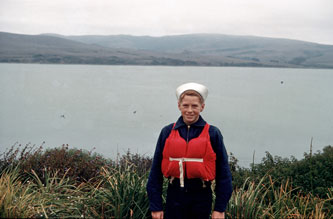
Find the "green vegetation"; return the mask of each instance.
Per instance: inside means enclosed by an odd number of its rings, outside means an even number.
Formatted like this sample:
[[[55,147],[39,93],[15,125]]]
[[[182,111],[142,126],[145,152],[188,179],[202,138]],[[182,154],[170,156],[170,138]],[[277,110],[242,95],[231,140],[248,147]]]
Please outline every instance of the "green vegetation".
[[[305,194],[309,194],[309,193],[322,198],[326,198],[329,191],[333,192],[333,173],[332,169],[333,165],[333,147],[331,146],[324,147],[322,152],[318,151],[317,153],[304,154],[304,158],[302,160],[298,160],[292,156],[290,159],[277,156],[273,157],[268,151],[260,164],[252,164],[250,169],[246,168],[242,168],[237,165],[237,159],[233,156],[231,156],[231,167],[234,179],[233,182],[235,187],[241,187],[245,178],[249,177],[256,182],[259,182],[264,176],[269,175],[275,180],[277,185],[280,186],[289,182],[291,183],[293,187],[297,188],[296,192],[301,191]]]
[[[16,144],[3,154],[0,159],[0,217],[19,218],[40,218],[57,217],[64,218],[68,217],[83,218],[149,218],[150,215],[145,187],[152,159],[138,154],[133,154],[129,151],[124,155],[118,155],[117,160],[106,159],[96,153],[75,149],[69,149],[68,145],[53,149],[43,150],[43,145],[39,147],[30,144],[23,146]],[[279,157],[274,157],[267,152],[266,156],[260,164],[253,164],[250,169],[238,167],[236,158],[231,154],[230,163],[234,180],[234,191],[226,213],[228,218],[332,218],[333,178],[331,168],[333,164],[333,149],[330,145],[315,154],[305,154],[304,159],[298,161],[294,158],[286,159]]]

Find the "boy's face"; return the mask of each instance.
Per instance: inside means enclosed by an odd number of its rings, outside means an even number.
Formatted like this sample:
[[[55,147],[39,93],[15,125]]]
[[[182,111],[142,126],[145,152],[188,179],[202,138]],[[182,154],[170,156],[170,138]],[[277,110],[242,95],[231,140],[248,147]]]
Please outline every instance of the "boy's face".
[[[178,107],[181,112],[181,114],[185,123],[188,125],[190,125],[196,122],[199,118],[201,112],[203,111],[205,104],[201,103],[199,97],[195,96],[191,96],[185,95],[181,102],[178,102]]]

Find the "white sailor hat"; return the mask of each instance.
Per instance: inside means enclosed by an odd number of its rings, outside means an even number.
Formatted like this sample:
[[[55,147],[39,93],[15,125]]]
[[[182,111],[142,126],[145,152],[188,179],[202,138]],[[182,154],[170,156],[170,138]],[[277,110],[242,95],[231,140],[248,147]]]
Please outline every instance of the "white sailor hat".
[[[176,93],[177,99],[179,99],[182,93],[188,90],[193,90],[199,93],[202,97],[205,102],[206,97],[207,99],[208,93],[208,89],[204,85],[196,83],[190,82],[191,83],[186,83],[181,85],[176,89]]]

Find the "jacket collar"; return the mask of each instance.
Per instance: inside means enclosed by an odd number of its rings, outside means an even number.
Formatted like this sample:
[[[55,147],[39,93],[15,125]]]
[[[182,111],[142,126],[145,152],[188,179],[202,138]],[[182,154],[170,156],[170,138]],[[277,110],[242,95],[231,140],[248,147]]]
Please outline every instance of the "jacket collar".
[[[205,126],[206,124],[206,122],[201,116],[200,114],[198,121],[191,125],[192,126],[198,126],[196,127]],[[183,126],[187,126],[183,120],[183,118],[184,117],[180,116],[177,121],[175,127],[174,125],[174,129],[177,129]]]

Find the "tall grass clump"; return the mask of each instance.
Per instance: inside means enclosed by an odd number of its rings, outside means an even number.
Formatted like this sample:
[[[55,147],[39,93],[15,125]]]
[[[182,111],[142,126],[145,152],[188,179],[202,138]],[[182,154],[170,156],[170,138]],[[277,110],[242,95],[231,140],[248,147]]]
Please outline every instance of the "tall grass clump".
[[[38,218],[42,217],[46,218],[51,217],[61,218],[68,217],[82,217],[82,208],[85,198],[80,185],[76,186],[70,183],[69,179],[64,176],[61,178],[57,177],[57,172],[51,174],[47,173],[45,177],[46,181],[44,183],[32,169],[30,180],[25,180],[19,176],[19,171],[16,169],[2,172],[0,180],[0,218]]]
[[[0,186],[0,218],[28,218],[35,217],[38,210],[38,206],[40,202],[38,199],[37,193],[33,192],[32,188],[33,184],[29,182],[26,183],[22,182],[17,169],[8,170],[10,169],[1,171]]]
[[[260,179],[259,183],[252,181],[248,178],[244,183],[242,187],[235,189],[229,203],[227,211],[227,216],[231,218],[307,218],[314,218],[318,219],[323,218],[331,218],[332,216],[329,208],[325,207],[325,204],[331,202],[332,197],[328,196],[327,199],[322,199],[310,194],[304,195],[300,192],[294,195],[296,188],[292,188],[288,181],[287,181],[278,187],[276,187],[275,183],[269,175],[266,176]]]
[[[38,197],[42,202],[41,206],[42,212],[43,217],[53,217],[60,218],[69,217],[77,218],[81,217],[84,207],[84,202],[86,198],[83,192],[85,186],[84,182],[79,185],[74,184],[66,175],[66,174],[61,177],[58,177],[58,172],[46,172],[43,182],[34,170],[32,170],[32,177],[33,185],[31,188],[38,193]]]
[[[293,188],[291,184],[287,181],[283,184],[278,187],[277,188],[271,177],[269,177],[270,183],[270,188],[267,194],[267,205],[268,207],[266,212],[269,217],[278,218],[292,217],[295,218],[314,218],[318,219],[331,218],[331,209],[327,204],[333,200],[331,197],[321,198],[310,193],[305,194],[297,188]]]
[[[132,170],[133,164],[128,163],[127,165],[122,168],[102,168],[103,171],[100,177],[100,181],[93,184],[89,194],[88,207],[89,205],[89,216],[101,218],[145,218],[149,215],[148,210],[149,202],[146,193],[145,187],[147,180],[146,175],[141,175]]]
[[[263,197],[265,197],[267,190],[259,184],[255,184],[255,182],[251,182],[248,177],[241,188],[237,188],[233,193],[228,205],[227,215],[232,218],[258,218],[262,215],[265,208],[265,205]],[[263,180],[259,181],[262,182]]]

